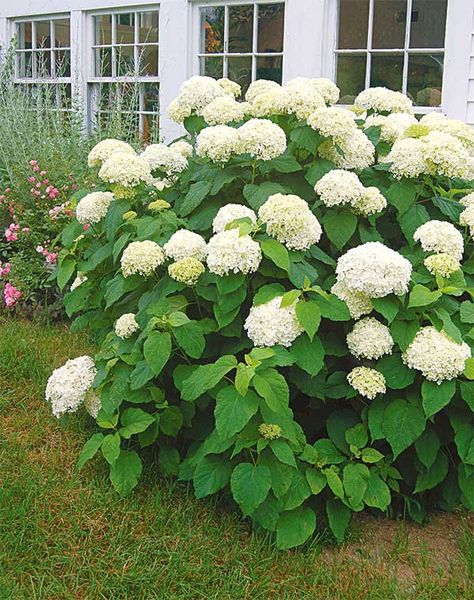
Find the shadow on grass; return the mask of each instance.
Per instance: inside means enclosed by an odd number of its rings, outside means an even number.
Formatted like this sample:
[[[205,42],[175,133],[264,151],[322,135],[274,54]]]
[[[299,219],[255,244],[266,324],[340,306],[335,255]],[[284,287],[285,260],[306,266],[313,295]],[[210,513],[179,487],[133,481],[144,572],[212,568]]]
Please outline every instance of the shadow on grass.
[[[49,371],[71,357],[90,352],[90,342],[83,336],[69,334],[66,327],[2,319],[0,323],[0,600],[104,599],[111,600],[171,600],[303,599],[358,600],[414,598],[448,600],[470,598],[473,566],[472,522],[464,515],[435,515],[429,525],[423,527],[361,515],[355,522],[349,542],[338,548],[317,541],[303,551],[277,552],[268,539],[255,534],[229,507],[225,498],[196,501],[188,487],[158,476],[152,464],[147,467],[144,482],[130,498],[120,499],[110,487],[104,465],[98,459],[78,473],[76,469],[77,455],[92,426],[86,415],[74,415],[62,422],[55,421],[42,397]]]

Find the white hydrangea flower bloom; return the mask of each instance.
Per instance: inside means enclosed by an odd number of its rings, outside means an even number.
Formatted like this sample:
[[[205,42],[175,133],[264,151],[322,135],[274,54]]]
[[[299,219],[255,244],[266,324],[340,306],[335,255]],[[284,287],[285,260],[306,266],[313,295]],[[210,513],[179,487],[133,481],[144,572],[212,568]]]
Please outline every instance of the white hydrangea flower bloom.
[[[177,152],[186,158],[192,157],[193,152],[193,148],[191,144],[185,140],[179,140],[174,142],[169,145],[169,148],[174,151]]]
[[[335,141],[344,140],[353,135],[357,129],[357,125],[354,120],[354,115],[348,110],[336,107],[326,107],[318,109],[308,117],[307,122],[310,127],[318,132],[324,137],[332,137]]]
[[[413,239],[421,244],[424,251],[430,251],[449,254],[459,261],[462,257],[464,250],[464,245],[462,233],[457,230],[455,226],[448,222],[436,220],[430,220],[417,228],[413,235]]]
[[[255,117],[263,117],[286,113],[286,98],[283,88],[279,87],[277,88],[273,88],[258,94],[250,104],[250,113]]]
[[[126,339],[130,337],[137,331],[140,329],[138,322],[136,320],[136,315],[133,313],[125,313],[116,321],[114,329],[116,335],[122,339]]]
[[[157,169],[163,171],[168,175],[181,172],[186,169],[188,165],[188,161],[180,152],[169,147],[164,144],[152,144],[147,146],[140,156],[144,158],[148,163],[152,171]]]
[[[349,350],[356,358],[365,358],[371,360],[375,360],[386,354],[391,354],[393,348],[394,342],[388,327],[372,317],[366,317],[357,322],[354,326],[353,330],[348,334],[346,338]]]
[[[244,328],[247,332],[248,336],[256,346],[270,347],[276,345],[281,345],[287,347],[291,346],[292,342],[303,332],[296,315],[295,304],[283,307],[280,306],[282,297],[278,296],[268,302],[251,308],[248,316],[244,324]]]
[[[197,136],[196,149],[197,156],[206,157],[215,162],[225,162],[237,151],[238,137],[237,129],[224,125],[215,125],[217,126],[208,127],[202,130]]]
[[[236,98],[241,95],[241,86],[237,83],[227,78],[221,78],[216,81],[227,95]]]
[[[364,187],[355,173],[340,169],[333,169],[324,175],[314,186],[315,191],[320,197],[325,206],[329,207],[347,204],[351,204],[359,200],[364,192]]]
[[[345,302],[353,319],[358,319],[362,316],[371,313],[373,309],[373,305],[370,297],[361,292],[357,291],[349,290],[346,285],[340,282],[336,282],[331,288],[331,292],[341,300]]]
[[[308,89],[321,96],[326,104],[334,104],[339,100],[340,90],[331,80],[324,78],[313,78],[297,77],[284,84],[284,87],[302,89]]]
[[[69,360],[61,367],[54,370],[48,380],[45,393],[46,400],[51,403],[53,415],[58,418],[67,413],[75,412],[84,401],[86,395],[92,384],[97,373],[93,359],[89,356],[82,356]]]
[[[419,122],[413,115],[405,113],[393,113],[386,116],[374,114],[369,116],[366,120],[364,126],[364,130],[371,126],[381,126],[380,139],[391,144],[392,144],[400,138],[411,125],[415,125]]]
[[[143,182],[148,183],[152,180],[150,167],[147,160],[140,156],[133,154],[121,152],[114,152],[103,164],[99,171],[99,176],[102,180],[112,184],[118,184],[126,188],[134,187]]]
[[[205,121],[210,125],[225,125],[231,122],[242,121],[245,116],[245,106],[231,97],[226,95],[227,96],[218,97],[206,106],[202,112],[202,115]]]
[[[135,154],[135,150],[127,143],[123,141],[114,139],[104,139],[93,147],[88,156],[88,167],[99,166],[113,154],[118,151],[124,153]]]
[[[467,177],[468,173],[467,162],[469,155],[467,151],[459,140],[448,133],[437,131],[433,131],[421,139],[424,143],[423,152],[427,167],[427,171],[432,174],[437,174],[451,178],[457,177],[462,178]]]
[[[165,261],[165,254],[162,248],[156,243],[150,240],[138,241],[130,243],[125,249],[122,255],[121,262],[121,268],[124,278],[134,274],[138,274],[147,276],[153,273],[155,269]]]
[[[424,265],[431,274],[435,275],[439,275],[443,277],[448,277],[460,268],[460,262],[450,254],[444,253],[439,253],[428,256],[424,260]]]
[[[326,107],[325,102],[323,97],[308,86],[304,87],[293,86],[291,87],[283,88],[283,92],[280,100],[282,109],[288,114],[294,114],[300,120],[305,120],[317,110]]]
[[[440,332],[430,325],[420,329],[402,357],[405,364],[410,368],[420,371],[427,380],[435,382],[439,384],[446,380],[452,380],[463,373],[465,366],[465,362],[471,355],[471,350],[466,343],[458,344],[450,338],[444,332]]]
[[[369,216],[380,212],[386,208],[387,202],[385,198],[378,188],[373,186],[365,188],[361,196],[355,199],[351,203],[352,207],[356,213],[365,216]]]
[[[83,283],[88,280],[88,277],[83,273],[78,272],[70,287],[70,291],[73,291]]]
[[[272,89],[276,89],[281,87],[277,82],[270,80],[260,79],[255,81],[250,84],[245,95],[245,100],[252,103],[258,95],[268,91]]]
[[[218,233],[224,230],[228,224],[236,220],[244,218],[248,218],[252,223],[256,224],[257,220],[256,214],[252,209],[240,204],[229,203],[221,207],[217,213],[213,221],[213,232]]]
[[[336,269],[337,281],[352,291],[361,292],[370,298],[380,298],[392,293],[401,295],[407,292],[412,270],[411,263],[399,253],[378,242],[368,242],[349,250],[338,259]]]
[[[363,396],[373,400],[377,394],[385,394],[386,390],[386,381],[384,375],[378,371],[374,369],[362,366],[353,368],[347,377],[348,383]]]
[[[365,110],[372,110],[376,112],[403,113],[413,114],[413,103],[406,95],[383,87],[375,87],[364,90],[355,98],[354,103],[355,106]]]
[[[240,272],[246,274],[255,272],[259,267],[262,257],[261,250],[259,244],[248,235],[239,236],[239,229],[231,229],[222,231],[212,236],[208,243],[208,247],[207,264],[210,272],[222,276],[232,273],[236,273]]]
[[[176,231],[170,238],[169,241],[164,244],[163,248],[167,257],[177,261],[184,258],[193,257],[202,262],[206,257],[207,253],[207,246],[206,242],[202,236],[194,232],[184,229]]]
[[[399,179],[403,177],[415,178],[425,172],[426,168],[424,150],[424,145],[421,139],[409,138],[404,138],[396,141],[388,155],[384,157],[383,162],[390,163],[390,171],[395,177]]]
[[[466,226],[470,228],[470,234],[472,238],[474,231],[474,203],[469,205],[460,213],[460,225]]]
[[[110,192],[92,192],[83,197],[79,202],[76,208],[76,217],[79,223],[84,224],[98,224],[106,215],[109,207],[115,196]]]
[[[375,162],[375,147],[365,134],[357,128],[353,133],[342,139],[337,140],[337,147],[331,140],[327,140],[320,145],[318,149],[318,155],[333,162],[339,168],[361,170],[370,166]]]
[[[460,199],[459,203],[466,207],[470,206],[474,204],[474,192],[471,192]]]
[[[205,268],[202,262],[191,256],[189,257],[183,258],[175,262],[168,266],[168,273],[171,278],[179,282],[189,286],[196,285],[201,275],[205,272]]]
[[[181,85],[178,98],[187,105],[190,105],[193,110],[199,113],[211,102],[217,97],[225,95],[225,92],[216,80],[207,76],[193,76]]]
[[[260,208],[258,212],[259,218],[266,224],[267,234],[285,244],[290,250],[306,250],[312,245],[318,242],[322,234],[322,230],[318,220],[310,210],[306,201],[296,195],[276,193],[270,196]]]
[[[88,414],[93,418],[96,419],[101,408],[101,400],[99,396],[91,389],[89,389],[85,397],[84,402],[84,406]]]
[[[474,130],[467,124],[460,120],[454,119],[450,119],[443,114],[434,112],[424,115],[419,122],[427,126],[432,130],[438,130],[450,134],[459,140],[467,151],[472,155],[474,151]]]
[[[262,119],[251,119],[237,129],[237,149],[240,154],[248,153],[254,158],[262,160],[270,160],[279,156],[285,152],[287,145],[286,136],[282,128],[268,120]]]
[[[183,123],[186,118],[192,114],[192,107],[191,103],[186,101],[185,99],[178,96],[168,105],[167,110],[168,115],[171,120],[177,123]]]

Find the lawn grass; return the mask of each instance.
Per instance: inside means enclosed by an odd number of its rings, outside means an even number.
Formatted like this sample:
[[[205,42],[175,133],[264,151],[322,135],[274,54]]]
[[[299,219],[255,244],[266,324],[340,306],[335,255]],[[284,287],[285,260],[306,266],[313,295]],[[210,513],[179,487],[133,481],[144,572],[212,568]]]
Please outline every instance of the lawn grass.
[[[316,541],[303,551],[279,552],[265,539],[251,533],[246,523],[228,509],[222,500],[196,501],[187,487],[159,477],[151,466],[147,468],[146,479],[129,499],[120,499],[111,489],[105,468],[97,460],[78,474],[75,465],[79,451],[90,430],[91,422],[84,416],[72,415],[65,424],[55,420],[43,399],[43,388],[52,368],[91,349],[85,337],[68,333],[67,328],[0,318],[0,600],[155,600],[238,600],[297,599],[358,600],[389,599],[446,600],[471,598],[474,563],[472,520],[466,515],[435,515],[426,527],[364,516],[353,523],[350,540],[340,548]]]

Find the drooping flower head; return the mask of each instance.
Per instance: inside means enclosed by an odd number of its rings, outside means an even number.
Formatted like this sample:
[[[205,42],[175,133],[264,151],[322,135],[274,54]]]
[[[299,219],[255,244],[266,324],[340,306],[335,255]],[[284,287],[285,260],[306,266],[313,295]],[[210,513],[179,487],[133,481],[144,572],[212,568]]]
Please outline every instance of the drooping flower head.
[[[455,226],[448,222],[436,220],[430,220],[416,229],[413,236],[414,241],[419,241],[424,251],[430,251],[438,253],[444,253],[448,254],[457,260],[461,260],[464,250],[464,244],[461,232],[457,230]]]
[[[100,222],[106,215],[109,207],[115,196],[110,192],[92,192],[83,197],[79,202],[76,208],[76,217],[80,224],[95,224]]]
[[[116,321],[114,329],[117,336],[123,339],[126,339],[132,336],[140,328],[138,323],[136,320],[136,315],[133,313],[125,313]]]
[[[81,356],[77,358],[69,360],[60,368],[54,370],[48,380],[45,393],[46,400],[51,403],[54,416],[58,418],[66,413],[75,412],[83,402],[89,389],[90,389],[97,372],[93,359],[89,356]]]

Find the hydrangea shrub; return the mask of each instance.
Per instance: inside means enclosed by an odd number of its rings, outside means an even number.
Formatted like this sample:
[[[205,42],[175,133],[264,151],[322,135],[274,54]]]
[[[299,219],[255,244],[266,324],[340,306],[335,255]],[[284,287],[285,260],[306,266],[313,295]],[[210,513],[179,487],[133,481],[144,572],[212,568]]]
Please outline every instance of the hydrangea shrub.
[[[47,386],[55,416],[74,410],[83,401],[99,427],[80,453],[80,467],[99,451],[110,466],[110,480],[120,494],[127,495],[140,480],[144,447],[156,449],[161,471],[193,484],[197,499],[220,492],[231,496],[241,511],[258,528],[273,532],[280,549],[305,544],[320,523],[328,523],[337,541],[342,541],[352,513],[366,509],[391,514],[401,511],[422,522],[428,508],[474,508],[474,444],[472,420],[474,405],[474,359],[470,357],[474,336],[474,264],[472,238],[474,227],[474,132],[464,124],[434,113],[417,120],[408,97],[378,87],[361,93],[350,110],[337,107],[338,89],[328,80],[299,78],[283,86],[262,80],[252,84],[241,103],[234,83],[199,77],[187,81],[168,112],[187,129],[187,137],[170,145],[152,145],[139,155],[111,139],[92,150],[90,168],[98,170],[104,186],[78,202],[78,221],[64,229],[56,274],[60,287],[68,287],[64,304],[76,330],[92,330],[100,347],[91,364],[82,356],[77,367],[88,372],[87,383],[71,362]]]

